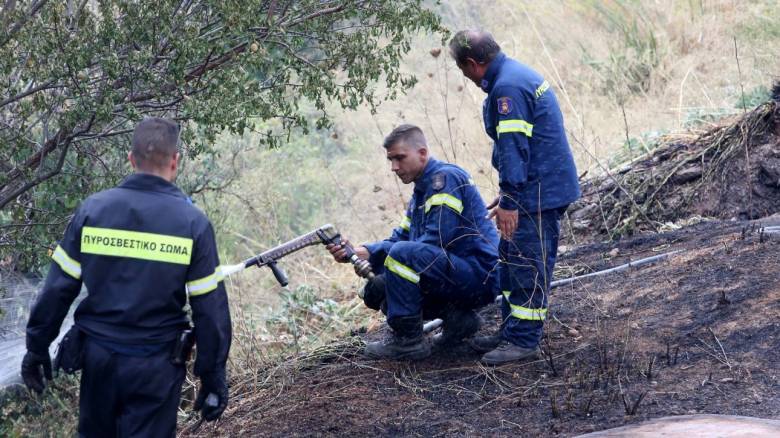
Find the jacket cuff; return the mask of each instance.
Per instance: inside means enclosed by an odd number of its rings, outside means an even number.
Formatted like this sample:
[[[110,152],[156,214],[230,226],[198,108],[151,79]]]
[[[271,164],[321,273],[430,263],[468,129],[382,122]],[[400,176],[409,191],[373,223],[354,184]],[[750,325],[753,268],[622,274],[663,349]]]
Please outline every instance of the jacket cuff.
[[[360,245],[364,247],[368,250],[370,256],[377,252],[377,251],[381,249],[382,242],[374,242],[372,243],[364,243]]]
[[[26,350],[40,356],[49,356],[49,351],[48,346],[42,345],[38,342],[36,342],[27,335],[26,342]]]
[[[502,190],[500,197],[499,203],[499,207],[504,210],[517,210],[519,207],[519,203],[520,195],[519,191],[506,191]]]
[[[378,268],[382,266],[387,253],[387,249],[386,242],[382,241],[381,242],[367,243],[362,245],[369,251],[369,256],[368,261],[372,267],[372,271],[376,273]]]

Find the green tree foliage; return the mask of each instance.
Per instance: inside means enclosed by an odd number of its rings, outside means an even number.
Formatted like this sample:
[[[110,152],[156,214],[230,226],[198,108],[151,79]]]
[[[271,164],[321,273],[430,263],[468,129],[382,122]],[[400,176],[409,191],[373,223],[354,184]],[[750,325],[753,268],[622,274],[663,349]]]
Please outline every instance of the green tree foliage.
[[[0,14],[0,140],[0,256],[8,263],[7,254],[18,264],[20,255],[43,249],[64,227],[71,211],[86,194],[113,184],[127,171],[125,161],[129,135],[136,121],[151,115],[169,116],[182,122],[184,144],[190,157],[212,152],[215,135],[224,131],[240,134],[248,130],[262,131],[261,144],[274,147],[293,129],[329,126],[326,105],[333,101],[348,109],[368,104],[372,109],[379,101],[413,85],[415,78],[399,72],[399,60],[410,48],[410,38],[414,32],[443,32],[438,17],[416,0],[172,0],[26,1],[4,0]],[[389,91],[380,95],[374,85],[380,80]]]

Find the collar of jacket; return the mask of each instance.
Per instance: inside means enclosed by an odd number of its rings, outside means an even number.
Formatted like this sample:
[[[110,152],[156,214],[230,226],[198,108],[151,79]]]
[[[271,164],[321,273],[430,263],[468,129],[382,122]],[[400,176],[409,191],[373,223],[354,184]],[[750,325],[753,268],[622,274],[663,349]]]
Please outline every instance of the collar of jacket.
[[[430,184],[432,175],[438,170],[439,166],[439,161],[432,157],[430,157],[421,177],[415,181],[414,190],[415,192],[424,193],[427,189]]]
[[[486,93],[490,93],[493,87],[496,78],[506,58],[506,56],[503,52],[499,52],[494,59],[490,63],[486,72],[481,82],[481,87]]]
[[[144,173],[135,173],[126,177],[119,186],[121,188],[149,191],[154,191],[171,195],[184,199],[188,199],[181,191],[178,187],[161,177],[155,175]]]

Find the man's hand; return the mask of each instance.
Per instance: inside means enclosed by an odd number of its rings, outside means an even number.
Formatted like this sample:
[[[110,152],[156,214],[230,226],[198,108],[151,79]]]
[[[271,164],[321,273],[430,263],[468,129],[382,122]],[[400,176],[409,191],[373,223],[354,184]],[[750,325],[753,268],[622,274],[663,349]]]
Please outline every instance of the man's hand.
[[[518,210],[505,210],[498,206],[500,196],[499,196],[487,206],[489,211],[488,219],[492,219],[495,218],[496,225],[501,236],[505,240],[512,240],[513,235],[517,227],[518,221]]]
[[[226,381],[226,373],[224,369],[204,374],[200,377],[201,385],[193,407],[194,411],[201,411],[202,418],[207,421],[213,421],[219,418],[227,407],[228,399],[228,389]]]
[[[43,355],[28,351],[24,357],[21,366],[21,375],[25,385],[30,390],[40,394],[45,388],[44,375],[48,382],[52,380],[52,374],[51,361],[48,352]]]
[[[343,240],[342,245],[336,244],[330,244],[326,245],[326,248],[331,254],[337,262],[344,263],[349,262],[349,259],[347,258],[345,246],[350,244],[348,240]],[[370,254],[367,249],[363,246],[353,247],[354,251],[358,257],[362,260],[368,260]]]

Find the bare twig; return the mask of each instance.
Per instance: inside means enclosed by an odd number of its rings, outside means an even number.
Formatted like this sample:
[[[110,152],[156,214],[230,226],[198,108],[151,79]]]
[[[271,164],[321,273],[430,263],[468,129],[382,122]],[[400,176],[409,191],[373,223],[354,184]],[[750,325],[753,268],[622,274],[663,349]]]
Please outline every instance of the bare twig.
[[[738,70],[740,88],[741,92],[741,96],[743,113],[748,112],[746,107],[747,103],[745,97],[744,88],[742,80],[741,66],[739,61],[738,46],[736,36],[733,37],[734,46],[734,50],[736,62]]]
[[[707,327],[708,330],[712,335],[720,349],[721,353],[723,354],[724,362],[728,367],[731,371],[732,366],[731,366],[730,362],[723,346],[714,332],[710,327]]]

